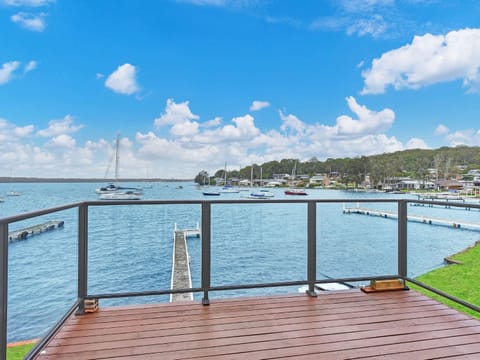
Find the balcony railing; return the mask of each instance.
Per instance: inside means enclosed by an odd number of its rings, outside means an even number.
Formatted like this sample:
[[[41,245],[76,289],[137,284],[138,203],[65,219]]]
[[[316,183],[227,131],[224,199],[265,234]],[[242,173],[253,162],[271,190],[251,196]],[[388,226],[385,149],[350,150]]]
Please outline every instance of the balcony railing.
[[[301,199],[261,200],[261,204],[305,204],[307,209],[306,234],[306,244],[307,252],[305,268],[306,278],[292,281],[270,282],[213,286],[211,284],[212,205],[219,206],[236,204],[241,205],[253,205],[252,200],[189,200],[111,201],[84,201],[8,217],[0,219],[0,238],[2,249],[0,259],[0,287],[2,292],[0,298],[0,359],[6,359],[8,294],[8,243],[9,225],[21,221],[59,212],[70,209],[77,209],[78,213],[78,272],[77,299],[70,308],[28,354],[27,358],[34,358],[52,338],[69,316],[74,313],[81,314],[85,312],[85,300],[164,295],[189,292],[202,294],[202,304],[209,304],[209,293],[216,291],[291,286],[308,286],[307,294],[315,297],[315,285],[332,282],[349,283],[393,278],[411,282],[475,311],[480,311],[480,307],[469,303],[408,277],[407,230],[407,204],[438,205],[452,207],[465,207],[465,205],[448,202],[413,200],[367,199]],[[120,205],[137,206],[157,206],[198,205],[201,209],[201,274],[200,287],[181,289],[151,289],[147,291],[97,294],[88,293],[89,225],[89,209],[95,207],[116,206]],[[317,231],[317,206],[333,203],[389,203],[397,206],[397,272],[393,274],[386,274],[375,276],[367,276],[321,279],[317,278],[317,246],[323,242]],[[480,209],[480,205],[470,204],[469,209]]]

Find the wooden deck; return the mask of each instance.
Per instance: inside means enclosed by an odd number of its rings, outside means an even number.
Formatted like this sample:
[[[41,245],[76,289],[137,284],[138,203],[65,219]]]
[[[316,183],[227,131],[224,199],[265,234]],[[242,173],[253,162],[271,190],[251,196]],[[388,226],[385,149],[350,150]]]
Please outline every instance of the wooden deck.
[[[210,306],[203,306],[197,302],[182,302],[143,306],[102,309],[97,313],[71,317],[37,359],[245,359],[357,359],[361,358],[378,359],[480,359],[480,322],[413,291],[400,291],[366,294],[358,290],[323,292],[315,299],[301,294],[240,299],[212,300]]]

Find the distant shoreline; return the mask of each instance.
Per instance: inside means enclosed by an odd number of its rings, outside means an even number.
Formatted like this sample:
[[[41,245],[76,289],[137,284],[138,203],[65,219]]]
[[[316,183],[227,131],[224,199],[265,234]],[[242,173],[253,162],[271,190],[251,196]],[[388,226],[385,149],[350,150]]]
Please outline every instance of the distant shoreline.
[[[84,183],[101,182],[185,182],[192,181],[195,179],[172,179],[150,178],[127,178],[119,179],[91,178],[48,178],[26,177],[0,177],[0,183],[75,183],[80,182]]]

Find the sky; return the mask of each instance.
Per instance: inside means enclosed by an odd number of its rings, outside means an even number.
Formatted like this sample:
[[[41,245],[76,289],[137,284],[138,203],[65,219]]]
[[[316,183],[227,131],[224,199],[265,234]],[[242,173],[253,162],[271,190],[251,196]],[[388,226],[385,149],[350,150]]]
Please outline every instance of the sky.
[[[119,159],[119,177],[193,179],[202,169],[212,174],[226,165],[231,170],[275,160],[295,158],[301,160],[365,156],[416,148],[429,149],[457,145],[480,146],[480,2],[473,0],[111,0],[85,1],[58,0],[0,0],[0,176],[62,177],[71,178],[112,177],[116,136],[120,136]]]

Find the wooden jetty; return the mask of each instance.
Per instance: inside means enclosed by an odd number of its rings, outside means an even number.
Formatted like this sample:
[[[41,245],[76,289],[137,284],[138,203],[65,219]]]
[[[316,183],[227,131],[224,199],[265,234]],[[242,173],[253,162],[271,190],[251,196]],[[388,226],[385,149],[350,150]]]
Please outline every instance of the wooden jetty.
[[[429,216],[421,215],[408,215],[407,218],[408,221],[426,224],[431,225],[444,226],[458,229],[462,229],[480,231],[480,223],[477,223],[460,220],[453,220],[433,217]],[[398,217],[398,213],[393,211],[382,210],[378,210],[360,207],[346,208],[344,206],[343,213],[348,214],[358,214],[365,215],[376,216],[384,218],[397,219]]]
[[[200,231],[197,225],[197,229],[192,229],[178,230],[175,223],[174,238],[174,243],[172,265],[171,290],[192,288],[190,265],[190,260],[186,241],[187,237],[192,236],[200,237]],[[185,301],[193,301],[193,293],[178,293],[170,295],[170,302]]]
[[[8,242],[13,242],[17,241],[24,240],[34,235],[39,234],[63,227],[64,225],[64,221],[52,220],[41,224],[35,225],[17,230],[8,233]]]

